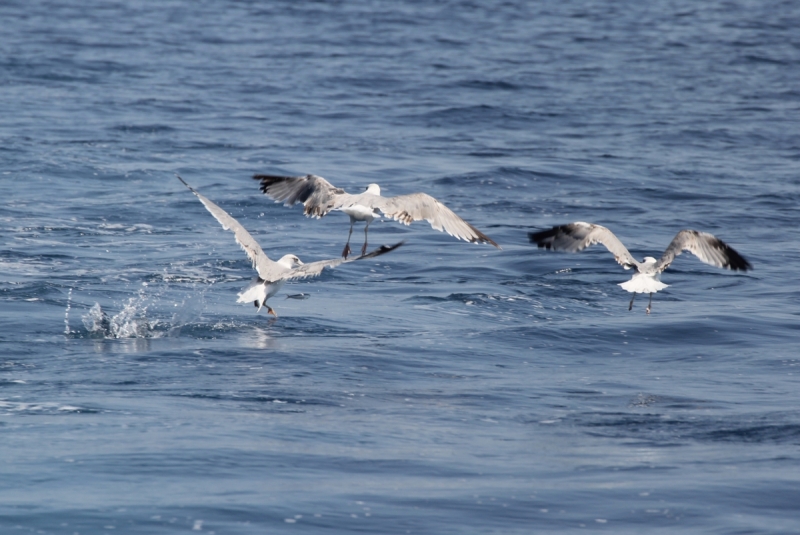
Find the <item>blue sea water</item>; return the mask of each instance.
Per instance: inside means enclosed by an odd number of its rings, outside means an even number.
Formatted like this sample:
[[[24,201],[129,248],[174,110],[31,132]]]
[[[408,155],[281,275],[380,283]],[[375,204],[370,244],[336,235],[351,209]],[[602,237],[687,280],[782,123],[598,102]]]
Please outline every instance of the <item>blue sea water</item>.
[[[712,2],[554,1],[335,2],[6,0],[0,11],[0,532],[60,534],[465,533],[800,533],[800,243],[794,233],[800,219],[800,3],[777,0]],[[328,270],[317,278],[290,283],[272,301],[278,320],[234,301],[253,273],[241,249],[173,174],[177,173],[243,223],[273,259],[292,251],[306,262],[339,256],[350,222],[339,212],[314,221],[261,195],[252,173],[318,174],[352,193],[375,181],[387,196],[425,190],[500,243],[503,251],[458,241],[423,224],[372,223],[370,244],[408,242],[389,255]],[[662,278],[670,287],[654,296],[652,315],[616,285],[630,277],[600,245],[574,255],[537,250],[526,233],[579,219],[611,227],[637,258],[659,254],[679,229],[693,228],[717,234],[753,262],[754,271],[733,274],[681,255]],[[359,250],[363,233],[357,226],[352,243]]]

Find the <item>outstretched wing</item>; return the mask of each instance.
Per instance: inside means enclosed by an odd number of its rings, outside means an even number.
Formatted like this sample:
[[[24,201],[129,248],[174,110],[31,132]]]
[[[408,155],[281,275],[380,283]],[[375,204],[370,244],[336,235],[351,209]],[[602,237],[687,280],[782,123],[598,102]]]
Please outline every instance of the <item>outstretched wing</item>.
[[[349,198],[354,196],[346,193],[343,189],[335,187],[322,177],[310,174],[303,176],[282,176],[257,174],[252,178],[261,182],[260,189],[263,193],[277,202],[283,202],[285,206],[292,206],[298,202],[304,204],[304,215],[321,218],[331,211],[347,203]]]
[[[746,271],[753,268],[749,262],[736,251],[717,237],[711,234],[694,230],[682,230],[675,237],[669,245],[655,267],[656,272],[662,272],[671,264],[675,257],[679,255],[684,251],[688,251],[707,264],[735,271]]]
[[[390,246],[384,245],[366,254],[348,259],[340,258],[320,261],[304,264],[284,274],[281,278],[284,279],[305,278],[319,275],[323,269],[328,267],[333,268],[341,264],[376,257],[392,251],[404,244],[406,242],[400,242]]]
[[[394,197],[366,196],[371,208],[378,208],[387,217],[407,225],[414,221],[427,220],[434,229],[445,232],[459,239],[474,243],[488,243],[500,249],[497,243],[473,226],[465,221],[442,203],[428,194],[422,192]]]
[[[608,229],[602,226],[584,222],[575,222],[565,225],[557,226],[545,231],[529,233],[529,238],[532,243],[536,243],[539,248],[551,249],[555,251],[578,252],[593,244],[599,243],[605,246],[614,256],[617,262],[627,269],[640,265],[631,255],[627,249],[615,235]]]
[[[176,175],[179,179],[201,202],[225,229],[233,231],[237,242],[245,252],[261,278],[268,281],[276,280],[286,268],[269,259],[256,241],[242,225],[220,207],[199,193],[185,182],[180,176]]]

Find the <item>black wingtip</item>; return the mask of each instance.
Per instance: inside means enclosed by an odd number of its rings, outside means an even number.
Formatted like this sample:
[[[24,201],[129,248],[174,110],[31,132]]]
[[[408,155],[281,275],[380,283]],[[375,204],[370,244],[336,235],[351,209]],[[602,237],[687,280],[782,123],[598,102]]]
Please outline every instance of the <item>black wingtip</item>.
[[[295,176],[256,174],[251,177],[260,181],[260,191],[269,197],[279,202],[283,201],[285,206],[292,206],[296,203],[305,203],[308,199],[315,191],[315,179],[314,175]],[[290,183],[289,191],[278,192],[277,198],[272,187],[284,183]],[[305,215],[312,215],[319,216],[319,214],[311,214],[307,207]],[[342,189],[336,193],[345,193]]]
[[[535,243],[539,248],[552,249],[552,241],[561,229],[561,226],[557,226],[546,230],[537,232],[529,232],[528,235],[530,243]]]
[[[388,245],[383,245],[376,249],[364,255],[358,257],[353,260],[358,260],[372,258],[385,254],[394,250],[398,248],[406,243],[404,240],[393,245],[387,246]]]
[[[502,250],[502,247],[493,240],[484,234],[481,233],[479,238],[473,240],[473,243],[482,243],[489,244],[493,246],[499,250]]]
[[[175,175],[190,191],[196,195],[198,195],[198,192],[184,180],[181,176],[176,173],[175,174]]]
[[[725,242],[715,236],[711,236],[710,240],[710,244],[715,248],[722,252],[725,258],[726,262],[722,267],[733,271],[747,271],[753,269],[751,264],[739,253]],[[697,235],[701,234],[697,231],[691,231]]]
[[[741,271],[749,271],[753,270],[753,267],[746,259],[742,258],[744,261],[743,267],[740,268]]]
[[[474,226],[467,222],[468,227],[471,229],[474,234],[474,236],[470,238],[462,238],[471,243],[484,244],[484,243],[489,244],[495,247],[500,250],[502,250],[502,247],[489,237]]]
[[[483,243],[487,243],[495,247],[499,250],[502,250],[502,247],[497,243],[486,235],[482,233],[478,232],[480,237],[479,242]]]
[[[260,191],[265,194],[267,194],[269,187],[275,183],[285,180],[288,177],[273,175],[257,174],[253,174],[252,179],[261,181],[260,187]]]
[[[725,252],[728,258],[728,269],[735,271],[741,271],[745,272],[753,269],[753,268],[749,261],[728,245],[725,245]]]

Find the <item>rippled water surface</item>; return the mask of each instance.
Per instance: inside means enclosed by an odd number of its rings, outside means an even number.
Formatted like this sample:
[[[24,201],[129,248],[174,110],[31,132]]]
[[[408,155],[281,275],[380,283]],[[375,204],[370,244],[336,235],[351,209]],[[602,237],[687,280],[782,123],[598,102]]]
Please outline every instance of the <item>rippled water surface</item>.
[[[800,533],[800,402],[798,201],[800,197],[800,6],[794,2],[460,2],[59,2],[10,0],[0,5],[0,406],[0,528],[3,533],[400,533]],[[341,212],[313,221],[260,195],[252,173],[318,174],[353,193],[376,181],[386,196],[427,191],[503,246],[468,245],[419,223],[374,222],[370,244],[407,242],[392,254],[327,270],[318,278],[289,283],[272,301],[277,320],[235,300],[253,274],[247,259],[227,233],[174,176],[176,172],[243,223],[273,259],[290,252],[307,261],[339,256],[350,224]],[[630,277],[600,245],[574,256],[535,249],[526,233],[579,219],[611,227],[637,258],[659,254],[680,228],[696,228],[719,236],[753,262],[754,271],[732,274],[683,255],[662,276],[670,287],[654,296],[652,315],[616,285]],[[357,250],[364,235],[358,225],[352,241]]]

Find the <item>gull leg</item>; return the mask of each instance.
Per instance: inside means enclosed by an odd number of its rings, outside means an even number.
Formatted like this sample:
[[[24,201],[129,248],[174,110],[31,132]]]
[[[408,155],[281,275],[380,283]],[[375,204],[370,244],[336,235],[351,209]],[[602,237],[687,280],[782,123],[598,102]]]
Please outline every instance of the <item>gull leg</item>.
[[[349,255],[351,251],[350,246],[349,244],[353,229],[354,220],[351,216],[351,224],[349,232],[347,241],[342,253],[342,256],[346,259],[348,255]]]
[[[362,256],[366,254],[367,246],[367,234],[370,221],[367,221],[365,227],[365,240],[363,245],[362,248],[361,254]]]
[[[629,311],[633,309],[632,308],[634,301],[636,293],[633,293],[633,296],[629,304]]]
[[[648,295],[650,295],[650,297],[648,305],[646,309],[646,314],[648,314],[649,315],[651,311],[652,299],[652,292]]]
[[[264,306],[267,306],[268,312],[268,314],[272,314],[276,319],[278,317],[276,312],[272,308],[267,305]]]

